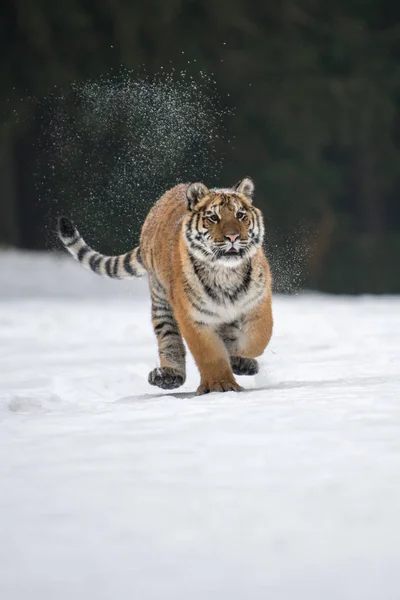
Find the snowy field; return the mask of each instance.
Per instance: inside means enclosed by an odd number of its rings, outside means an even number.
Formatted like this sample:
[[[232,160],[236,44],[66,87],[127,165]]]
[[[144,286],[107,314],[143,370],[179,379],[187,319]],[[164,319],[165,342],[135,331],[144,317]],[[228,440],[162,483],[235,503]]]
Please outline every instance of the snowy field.
[[[146,280],[130,283],[103,281],[66,257],[0,252],[0,596],[1,600],[398,600],[400,596],[400,298],[379,297],[348,298],[307,295],[274,298],[275,330],[273,341],[261,360],[260,375],[239,379],[246,392],[193,397],[199,378],[191,358],[185,387],[168,394],[147,384],[147,374],[157,361],[156,343],[151,328]]]

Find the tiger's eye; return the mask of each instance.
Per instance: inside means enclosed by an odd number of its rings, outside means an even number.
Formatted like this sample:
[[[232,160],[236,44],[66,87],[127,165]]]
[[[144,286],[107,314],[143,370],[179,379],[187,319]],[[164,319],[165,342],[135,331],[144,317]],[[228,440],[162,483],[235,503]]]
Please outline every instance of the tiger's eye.
[[[237,219],[241,220],[245,217],[246,213],[242,211],[238,211],[236,215]]]
[[[206,217],[214,223],[218,223],[219,219],[217,215],[213,214],[212,215],[208,215],[210,216]]]

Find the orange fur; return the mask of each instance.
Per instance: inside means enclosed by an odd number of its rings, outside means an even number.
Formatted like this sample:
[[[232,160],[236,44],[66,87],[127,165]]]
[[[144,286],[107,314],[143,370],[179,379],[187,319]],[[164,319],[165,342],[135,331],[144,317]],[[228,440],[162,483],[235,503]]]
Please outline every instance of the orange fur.
[[[165,290],[168,301],[172,309],[180,331],[188,346],[200,371],[201,381],[198,392],[211,391],[239,390],[240,388],[233,375],[230,363],[230,354],[214,327],[198,324],[192,314],[192,305],[185,292],[185,284],[187,277],[185,271],[190,261],[187,248],[182,233],[182,227],[188,214],[186,195],[187,185],[178,185],[166,193],[151,210],[143,226],[140,241],[140,246],[144,265],[149,273],[154,272]],[[271,279],[269,265],[263,252],[260,247],[252,259],[254,270],[265,274],[264,299],[247,313],[241,342],[232,355],[239,355],[245,357],[256,357],[262,354],[271,337],[273,324],[271,301]],[[232,226],[233,218],[229,215],[230,219],[221,220],[215,237],[221,237],[221,228]],[[202,201],[197,210],[203,210],[214,200],[216,195],[212,194]],[[161,366],[169,366],[161,358]],[[245,227],[240,223],[243,235]]]

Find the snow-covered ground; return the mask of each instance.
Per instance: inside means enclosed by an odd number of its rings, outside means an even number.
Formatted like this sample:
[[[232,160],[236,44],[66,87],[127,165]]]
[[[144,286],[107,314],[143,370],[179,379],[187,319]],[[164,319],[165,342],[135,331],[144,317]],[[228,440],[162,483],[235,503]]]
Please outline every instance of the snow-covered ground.
[[[186,386],[168,394],[147,384],[147,373],[157,362],[156,342],[151,330],[146,280],[130,283],[103,281],[66,257],[5,252],[0,254],[0,599],[5,600],[384,600],[400,599],[400,298],[348,298],[313,295],[274,298],[275,332],[258,377],[240,378],[247,392],[194,397],[199,377],[191,359]]]

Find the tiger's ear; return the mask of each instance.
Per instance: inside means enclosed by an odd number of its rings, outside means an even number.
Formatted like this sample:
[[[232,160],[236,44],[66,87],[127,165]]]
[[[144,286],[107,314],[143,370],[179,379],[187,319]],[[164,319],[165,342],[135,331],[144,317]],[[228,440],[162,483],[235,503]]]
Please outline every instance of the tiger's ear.
[[[208,188],[204,184],[199,182],[194,182],[196,183],[191,183],[187,189],[186,196],[187,194],[188,206],[189,210],[194,210],[197,203],[209,193]]]
[[[255,187],[253,182],[251,178],[247,177],[237,183],[234,188],[236,192],[243,194],[251,203],[253,196]]]

